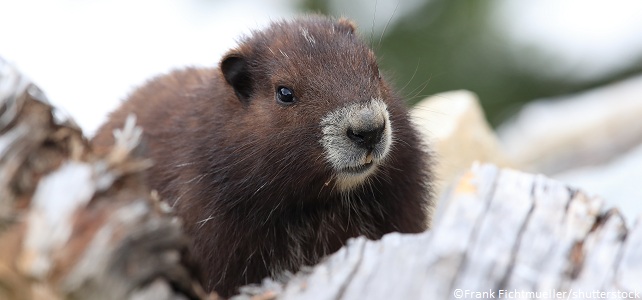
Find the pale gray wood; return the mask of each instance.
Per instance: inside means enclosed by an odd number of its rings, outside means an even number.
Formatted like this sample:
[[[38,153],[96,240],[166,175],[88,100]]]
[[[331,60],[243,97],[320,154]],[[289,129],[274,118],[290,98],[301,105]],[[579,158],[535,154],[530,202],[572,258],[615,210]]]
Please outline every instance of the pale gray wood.
[[[576,240],[570,239],[565,239],[565,229],[562,225],[566,215],[566,208],[571,197],[571,191],[564,185],[541,176],[536,176],[532,193],[534,206],[517,246],[512,269],[506,284],[507,289],[516,289],[528,291],[534,291],[546,288],[556,288],[560,280],[560,270],[564,265],[568,253]],[[562,266],[559,266],[561,258]]]
[[[573,251],[577,248],[580,241],[585,238],[592,228],[601,212],[603,201],[599,198],[591,198],[581,192],[573,191],[571,194],[572,198],[567,203],[564,219],[557,230],[560,232],[559,240],[555,241],[555,244],[551,254],[543,263],[544,266],[540,277],[537,283],[537,290],[568,290],[569,279],[569,274],[574,274],[579,266],[575,262],[573,259],[575,255]]]
[[[621,249],[627,230],[624,221],[617,211],[613,210],[606,213],[606,214],[586,237],[579,248],[578,255],[582,261],[578,276],[574,278],[570,284],[570,288],[576,291],[586,291],[599,290],[604,291],[613,280],[618,262],[621,257]],[[640,287],[642,287],[642,278],[639,278]]]
[[[144,183],[142,171],[149,167],[149,162],[132,156],[141,136],[141,130],[135,126],[133,117],[116,136],[116,144],[108,156],[100,157],[92,154],[87,141],[73,123],[54,116],[54,110],[39,89],[10,65],[0,58],[0,299],[142,299],[203,299],[207,297],[196,281],[187,256],[187,239],[182,233],[180,221],[168,213],[169,208],[154,197]]]
[[[474,165],[472,170],[464,175],[464,183],[455,187],[450,193],[459,195],[448,199],[443,199],[439,201],[448,201],[448,205],[445,209],[443,215],[435,224],[429,246],[424,244],[423,249],[429,253],[434,260],[428,261],[430,272],[426,272],[426,279],[420,296],[425,299],[444,299],[452,295],[453,285],[457,274],[462,267],[467,250],[471,247],[473,235],[487,210],[495,189],[495,180],[499,173],[497,168],[486,165]],[[478,180],[484,177],[488,180]]]
[[[622,256],[618,265],[614,279],[609,288],[612,290],[617,289],[623,290],[631,292],[636,291],[642,293],[642,221],[642,216],[640,216],[632,229],[627,233],[622,252]]]
[[[533,184],[533,176],[526,174],[507,170],[499,174],[496,184],[495,191],[491,200],[489,209],[480,223],[478,232],[474,235],[470,246],[467,251],[464,267],[459,270],[458,278],[452,288],[465,289],[475,291],[483,291],[495,288],[506,276],[513,259],[514,248],[519,240],[526,222],[533,203],[531,192]]]

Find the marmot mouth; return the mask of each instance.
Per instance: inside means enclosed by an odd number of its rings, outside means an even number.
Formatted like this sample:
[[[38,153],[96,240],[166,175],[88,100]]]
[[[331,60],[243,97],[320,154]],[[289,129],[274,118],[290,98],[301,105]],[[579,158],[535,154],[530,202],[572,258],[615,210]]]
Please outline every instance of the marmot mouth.
[[[340,170],[341,173],[353,175],[358,175],[364,173],[374,167],[375,164],[372,162],[368,163],[366,163],[358,166],[354,166],[346,167]]]

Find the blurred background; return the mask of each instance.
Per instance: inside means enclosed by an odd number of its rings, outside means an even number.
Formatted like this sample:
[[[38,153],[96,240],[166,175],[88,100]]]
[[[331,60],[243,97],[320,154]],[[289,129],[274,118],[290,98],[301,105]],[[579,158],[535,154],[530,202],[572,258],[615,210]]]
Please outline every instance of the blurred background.
[[[155,74],[186,65],[214,66],[223,52],[234,46],[236,38],[273,20],[310,12],[349,17],[358,23],[361,35],[370,42],[380,58],[382,69],[386,70],[410,102],[414,102],[428,95],[455,89],[468,89],[478,94],[490,122],[496,126],[518,110],[523,103],[534,99],[572,93],[618,80],[642,72],[642,1],[551,0],[533,1],[359,0],[352,1],[292,0],[233,1],[199,0],[80,1],[76,0],[0,0],[0,55],[14,62],[44,88],[55,101],[71,101],[62,105],[91,133],[105,114],[136,85]]]
[[[623,81],[637,80],[642,72],[642,1],[552,0],[529,1],[367,0],[255,0],[218,1],[214,0],[102,0],[24,0],[18,1],[0,0],[0,55],[14,63],[37,83],[55,104],[73,117],[90,136],[125,96],[151,76],[188,65],[215,66],[223,53],[234,46],[239,36],[264,26],[271,21],[307,13],[320,13],[351,18],[357,22],[360,33],[378,55],[381,67],[410,103],[444,91],[466,89],[478,95],[484,113],[492,128],[505,127],[507,120],[519,125],[524,118],[517,114],[526,103],[543,99],[561,99]],[[642,116],[614,131],[628,130],[631,139],[614,154],[566,166],[553,159],[543,167],[516,165],[521,168],[550,175],[566,173],[562,178],[598,193],[619,197],[595,186],[605,182],[600,178],[584,182],[567,174],[571,170],[585,175],[591,173],[586,168],[610,162],[634,149],[641,138],[636,134],[642,130]],[[561,114],[558,119],[574,116],[577,107],[588,106],[580,103],[565,110],[557,109],[541,112],[534,122],[544,124],[551,111]],[[511,144],[510,136],[524,136],[524,131],[514,131],[514,125],[500,131],[509,132],[500,138],[504,144]],[[548,127],[536,125],[545,136],[568,125],[557,123]],[[610,93],[597,101],[608,108]],[[520,141],[522,149],[528,149],[537,142]],[[637,191],[635,202],[642,203],[642,192]],[[587,119],[591,113],[577,112],[581,119]],[[528,159],[537,160],[545,154],[538,153]],[[573,151],[565,152],[566,158],[578,155]],[[611,180],[621,185],[622,177]]]

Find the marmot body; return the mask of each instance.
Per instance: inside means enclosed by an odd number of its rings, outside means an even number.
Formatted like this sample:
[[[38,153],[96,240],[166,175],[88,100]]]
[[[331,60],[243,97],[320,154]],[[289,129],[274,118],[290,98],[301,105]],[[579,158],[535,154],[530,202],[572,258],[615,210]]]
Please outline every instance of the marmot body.
[[[149,182],[183,219],[188,233],[194,240],[194,254],[201,263],[204,286],[225,296],[233,294],[240,285],[258,282],[266,276],[277,277],[285,271],[295,272],[301,265],[313,265],[326,255],[338,250],[348,238],[363,235],[374,240],[392,231],[414,233],[426,230],[431,206],[430,166],[417,132],[411,125],[405,104],[380,75],[374,53],[357,37],[350,21],[308,17],[288,22],[277,22],[245,39],[222,59],[219,68],[207,69],[188,68],[155,78],[133,93],[98,132],[93,142],[97,150],[109,148],[113,142],[112,130],[122,126],[127,115],[135,112],[139,126],[143,128],[147,155],[156,163],[149,173]]]

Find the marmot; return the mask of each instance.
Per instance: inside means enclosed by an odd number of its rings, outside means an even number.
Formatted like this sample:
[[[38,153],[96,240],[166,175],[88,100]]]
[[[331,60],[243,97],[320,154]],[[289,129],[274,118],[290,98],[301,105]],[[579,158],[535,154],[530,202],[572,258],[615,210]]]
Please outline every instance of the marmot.
[[[193,240],[193,254],[201,262],[203,286],[225,297],[232,296],[240,285],[259,282],[266,276],[278,277],[287,271],[294,272],[301,266],[315,264],[324,256],[338,250],[349,238],[362,235],[376,240],[388,232],[417,233],[426,229],[433,205],[429,156],[410,120],[405,103],[380,74],[375,54],[355,33],[355,26],[348,20],[309,16],[289,21],[274,22],[264,30],[254,32],[223,57],[218,68],[187,68],[154,78],[134,92],[98,131],[92,143],[98,152],[109,148],[113,142],[112,131],[122,126],[127,116],[133,112],[143,130],[146,154],[155,163],[148,173],[148,181],[184,220],[186,231]]]

